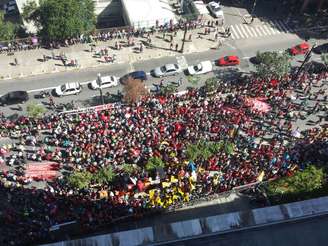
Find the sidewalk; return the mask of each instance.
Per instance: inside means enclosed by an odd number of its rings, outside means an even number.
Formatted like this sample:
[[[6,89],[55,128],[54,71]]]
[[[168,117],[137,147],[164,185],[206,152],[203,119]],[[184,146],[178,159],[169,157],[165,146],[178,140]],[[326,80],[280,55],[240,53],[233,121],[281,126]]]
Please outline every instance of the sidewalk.
[[[100,66],[109,66],[114,63],[106,63],[104,57],[100,58],[94,56],[94,52],[98,52],[102,49],[108,48],[108,54],[111,58],[115,53],[116,59],[115,63],[133,63],[137,61],[152,59],[168,56],[177,56],[182,54],[180,52],[184,31],[181,30],[177,32],[177,36],[173,38],[173,50],[170,49],[170,43],[172,33],[167,33],[163,40],[163,33],[156,33],[151,36],[152,48],[147,47],[147,38],[134,38],[135,47],[125,47],[128,39],[116,39],[105,42],[97,42],[92,53],[90,44],[79,44],[72,46],[53,50],[56,57],[63,53],[65,54],[69,62],[76,59],[78,62],[78,66],[64,66],[59,57],[56,60],[52,59],[52,50],[40,49],[14,52],[16,54],[9,56],[6,54],[0,54],[0,80],[18,78],[31,76],[48,73],[53,73]],[[185,40],[188,40],[190,33],[192,41],[186,41],[184,47],[184,53],[200,52],[208,50],[216,46],[218,42],[214,41],[215,33],[215,26],[210,34],[204,36],[204,28],[198,29],[188,30]],[[114,48],[116,40],[121,43],[123,49],[119,50]],[[139,52],[140,43],[143,43],[143,52]],[[50,59],[43,61],[44,54]],[[176,45],[178,43],[178,51],[175,51]],[[15,65],[15,58],[17,59],[18,65]],[[219,32],[223,28],[219,28]],[[197,38],[200,34],[201,38]]]

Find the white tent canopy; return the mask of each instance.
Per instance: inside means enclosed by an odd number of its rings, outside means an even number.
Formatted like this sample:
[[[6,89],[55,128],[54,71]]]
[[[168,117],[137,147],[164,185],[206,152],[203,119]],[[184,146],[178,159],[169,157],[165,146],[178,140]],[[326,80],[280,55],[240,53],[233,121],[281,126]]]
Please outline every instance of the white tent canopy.
[[[156,21],[160,25],[169,24],[171,20],[173,23],[177,23],[175,16],[174,11],[169,4],[167,0],[121,0],[122,2],[124,18],[127,23],[125,24],[132,26],[136,28],[149,28],[156,25]]]

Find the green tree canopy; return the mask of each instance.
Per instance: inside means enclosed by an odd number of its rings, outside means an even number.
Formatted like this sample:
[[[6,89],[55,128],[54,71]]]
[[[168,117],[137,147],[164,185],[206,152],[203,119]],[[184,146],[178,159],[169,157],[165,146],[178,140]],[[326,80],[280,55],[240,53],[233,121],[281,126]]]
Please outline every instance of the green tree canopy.
[[[148,171],[152,171],[156,169],[157,168],[162,168],[166,165],[165,164],[161,158],[154,156],[156,157],[151,157],[148,161],[146,165],[146,170]]]
[[[94,29],[95,25],[94,4],[92,0],[40,0],[39,6],[33,1],[29,1],[23,8],[23,16],[26,21],[33,21],[38,28],[41,36],[47,40],[63,40],[68,38],[77,37],[83,34],[88,33]]]
[[[107,166],[109,167],[104,167],[97,171],[92,177],[92,181],[98,184],[107,184],[111,182],[115,178],[116,174],[111,166]]]
[[[205,87],[204,87],[206,91],[207,92],[211,92],[217,89],[219,82],[218,84],[218,79],[215,77],[214,77],[207,79],[205,82]]]
[[[29,117],[36,118],[40,117],[47,111],[44,106],[34,103],[32,103],[27,106],[27,112]]]
[[[257,52],[256,58],[257,62],[258,63],[254,66],[256,67],[256,72],[260,77],[265,78],[271,77],[278,78],[279,78],[289,73],[291,66],[291,59],[290,55],[286,52],[281,54],[277,52]]]
[[[90,172],[86,171],[74,171],[68,178],[68,184],[73,187],[79,189],[81,189],[89,187],[92,178],[92,174]]]
[[[4,21],[4,14],[1,10],[0,12],[0,41],[10,41],[14,39],[15,38],[17,29],[15,24],[11,23],[13,22]]]
[[[325,181],[325,175],[323,170],[315,167],[314,165],[309,165],[304,171],[300,171],[296,172],[293,176],[289,177],[282,178],[278,180],[271,182],[268,187],[268,191],[269,195],[285,194],[292,193],[298,193],[309,192],[321,188]]]

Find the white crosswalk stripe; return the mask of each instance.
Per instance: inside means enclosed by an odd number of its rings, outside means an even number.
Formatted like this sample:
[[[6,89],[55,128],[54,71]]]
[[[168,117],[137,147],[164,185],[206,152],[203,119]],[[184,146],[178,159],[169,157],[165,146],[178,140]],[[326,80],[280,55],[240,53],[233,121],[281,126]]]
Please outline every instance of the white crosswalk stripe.
[[[245,37],[241,31],[240,30],[238,26],[239,25],[235,25],[235,27],[238,32],[242,38],[246,38]]]
[[[270,24],[270,28],[274,33],[279,34],[280,32],[276,24],[277,23],[275,23],[272,21],[270,21],[269,24]]]
[[[265,36],[278,35],[278,34],[282,35],[288,33],[290,33],[292,29],[283,21],[281,20],[276,20],[272,21],[267,22],[269,23],[264,23],[261,25],[253,25],[237,24],[230,26],[231,30],[231,36],[230,38],[234,40],[245,39],[255,37],[261,37]]]
[[[255,33],[256,33],[258,37],[264,36],[264,35],[261,31],[261,30],[256,27],[253,28],[253,29]]]
[[[263,27],[264,26],[258,26],[257,29],[261,31],[264,35],[265,36],[269,35]]]
[[[245,30],[244,24],[240,24],[240,28],[244,35],[248,38],[249,37],[246,31]]]
[[[252,33],[250,29],[252,29],[246,25],[244,26],[247,33],[248,32],[252,38],[253,37],[254,37],[253,31]]]
[[[275,23],[280,32],[282,32],[287,33],[287,29],[285,29],[283,25],[278,21]]]
[[[236,32],[236,31],[232,25],[231,27],[232,33],[231,31],[232,35],[232,38],[235,39],[239,39],[239,36]],[[233,38],[234,37],[236,38]]]

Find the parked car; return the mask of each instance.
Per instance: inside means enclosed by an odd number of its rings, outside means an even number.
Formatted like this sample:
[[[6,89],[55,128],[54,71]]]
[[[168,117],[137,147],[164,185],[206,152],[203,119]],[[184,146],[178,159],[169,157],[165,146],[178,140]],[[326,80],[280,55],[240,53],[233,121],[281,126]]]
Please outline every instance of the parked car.
[[[328,43],[327,43],[320,45],[316,46],[313,50],[313,52],[317,54],[321,54],[328,53]]]
[[[123,84],[125,84],[126,80],[130,77],[133,79],[138,79],[143,81],[147,80],[147,76],[145,72],[143,71],[136,71],[129,73],[124,76],[120,78],[120,82]]]
[[[203,61],[198,64],[193,66],[189,66],[187,69],[187,71],[189,75],[193,75],[204,74],[212,71],[213,69],[212,62],[210,61]]]
[[[305,54],[309,51],[310,47],[310,45],[306,42],[304,42],[300,44],[295,46],[290,49],[290,54],[293,55]]]
[[[181,72],[181,67],[177,64],[167,64],[165,65],[160,67],[156,67],[155,69],[151,71],[151,74],[156,77],[161,77],[175,75]]]
[[[0,105],[2,105],[2,106],[15,104],[24,103],[29,100],[29,97],[27,92],[25,91],[12,91],[14,92],[10,92],[0,97]]]
[[[70,82],[72,83],[67,83],[63,85],[61,85],[55,88],[55,91],[56,95],[61,97],[62,96],[72,95],[76,95],[80,93],[82,91],[82,87],[80,83],[76,82]]]
[[[213,1],[207,4],[208,8],[211,13],[215,18],[219,18],[224,19],[224,14],[222,8],[219,3]]]
[[[118,78],[115,76],[103,76],[105,77],[101,77],[101,87],[102,89],[117,86],[118,84]],[[90,85],[91,89],[99,89],[99,86],[97,80],[94,80],[90,82]]]
[[[240,64],[240,60],[238,56],[226,56],[219,58],[217,61],[217,65],[220,66],[231,66],[238,65]]]

